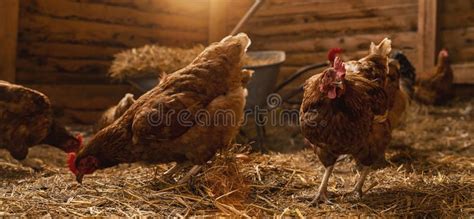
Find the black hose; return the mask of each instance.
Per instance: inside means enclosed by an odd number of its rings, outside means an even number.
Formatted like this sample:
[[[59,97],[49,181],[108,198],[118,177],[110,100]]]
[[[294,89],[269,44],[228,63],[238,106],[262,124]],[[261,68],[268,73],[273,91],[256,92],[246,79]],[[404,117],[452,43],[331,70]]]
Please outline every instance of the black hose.
[[[278,92],[290,83],[298,78],[305,73],[311,70],[327,66],[329,65],[328,62],[323,62],[325,63],[318,63],[305,66],[299,69],[288,78],[279,85],[277,87],[274,91],[274,93],[276,93]]]

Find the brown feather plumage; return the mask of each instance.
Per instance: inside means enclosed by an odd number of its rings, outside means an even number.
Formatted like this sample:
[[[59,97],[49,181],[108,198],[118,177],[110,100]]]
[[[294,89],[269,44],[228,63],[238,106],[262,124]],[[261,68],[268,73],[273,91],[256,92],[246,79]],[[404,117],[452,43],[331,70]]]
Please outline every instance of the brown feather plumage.
[[[157,86],[143,95],[132,104],[124,114],[110,125],[100,130],[78,154],[75,164],[79,165],[82,158],[93,156],[99,161],[97,169],[106,168],[121,163],[128,163],[141,161],[151,163],[182,162],[189,161],[195,164],[203,164],[213,157],[218,150],[230,144],[237,132],[243,117],[243,110],[245,103],[245,86],[250,76],[250,71],[242,71],[242,58],[250,41],[244,33],[237,36],[229,37],[208,47],[188,66],[172,74],[164,76]],[[216,113],[225,110],[233,114],[234,124],[224,124],[220,121],[213,119]],[[203,124],[195,119],[203,111],[210,115],[209,124]],[[178,113],[185,111],[190,117],[178,118]]]
[[[0,81],[0,148],[6,148],[15,159],[22,160],[27,156],[28,148],[40,144],[48,144],[59,148],[67,152],[73,151],[78,149],[80,145],[80,141],[74,137],[61,125],[54,121],[52,115],[53,113],[50,101],[44,94],[26,87],[9,83],[4,81]]]
[[[453,87],[453,79],[454,81],[453,71],[450,65],[449,58],[446,50],[442,50],[438,56],[437,66],[432,69],[425,74],[419,74],[414,88],[415,96],[416,100],[425,104],[443,104],[450,100],[454,96]]]

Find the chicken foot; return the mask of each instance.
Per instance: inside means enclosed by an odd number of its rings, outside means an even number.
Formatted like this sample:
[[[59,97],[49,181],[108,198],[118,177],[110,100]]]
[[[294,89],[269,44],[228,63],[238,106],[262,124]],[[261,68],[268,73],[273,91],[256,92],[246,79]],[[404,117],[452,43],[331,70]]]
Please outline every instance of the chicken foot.
[[[186,174],[186,175],[181,178],[178,182],[178,184],[182,184],[188,182],[190,178],[198,173],[202,168],[202,166],[200,165],[194,165]]]
[[[363,166],[359,176],[357,180],[353,190],[351,193],[353,193],[357,198],[361,198],[363,194],[363,193],[362,189],[365,181],[367,177],[370,172],[370,167],[368,166]]]
[[[323,179],[318,189],[318,191],[313,200],[311,201],[310,205],[317,205],[320,201],[325,202],[330,202],[328,198],[327,189],[329,179],[331,174],[332,174],[334,167],[334,165],[331,166],[327,167],[326,166],[325,171],[323,177]]]

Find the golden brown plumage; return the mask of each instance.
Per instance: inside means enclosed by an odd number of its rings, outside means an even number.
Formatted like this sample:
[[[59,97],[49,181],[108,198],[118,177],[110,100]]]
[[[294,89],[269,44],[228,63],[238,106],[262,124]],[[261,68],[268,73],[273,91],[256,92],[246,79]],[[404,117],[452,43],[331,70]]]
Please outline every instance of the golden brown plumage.
[[[351,154],[357,157],[364,158],[359,161],[368,165],[372,162],[370,158],[357,155],[360,151],[365,151],[373,122],[376,112],[385,111],[387,108],[387,98],[383,88],[359,75],[355,74],[347,74],[343,82],[345,89],[339,98],[333,99],[328,98],[326,93],[320,91],[321,78],[332,69],[327,69],[320,75],[314,76],[307,81],[305,85],[305,92],[301,109],[301,126],[303,134],[309,141],[321,149],[329,152],[328,154],[334,156],[322,157],[319,155],[322,163],[326,166],[333,165],[338,156],[344,154]]]
[[[425,104],[441,104],[445,103],[450,100],[453,96],[453,72],[449,62],[448,52],[445,50],[441,50],[438,56],[437,66],[432,70],[424,74],[418,75],[414,90],[416,100]]]
[[[242,119],[246,93],[245,84],[249,77],[250,72],[241,70],[243,64],[242,59],[251,40],[244,33],[224,38],[221,42],[213,44],[207,48],[188,66],[172,74],[165,76],[157,86],[143,95],[119,118],[115,122],[98,132],[83,149],[79,151],[76,158],[71,157],[70,169],[76,174],[77,180],[81,181],[83,175],[91,173],[97,169],[107,168],[122,163],[140,162],[157,163],[177,162],[182,163],[203,164],[212,158],[218,150],[229,145],[237,133]],[[218,115],[224,113],[231,116],[230,120]]]
[[[52,116],[52,109],[49,99],[43,94],[39,92],[22,86],[9,83],[4,81],[0,81],[0,148],[4,148],[8,150],[13,157],[18,160],[23,160],[27,155],[29,147],[41,144],[46,144],[57,147],[67,152],[77,151],[82,141],[73,136],[62,126],[55,121]]]
[[[352,155],[358,164],[364,166],[363,171],[355,187],[356,194],[361,195],[363,183],[368,173],[367,167],[384,160],[384,152],[391,138],[391,130],[389,121],[387,120],[388,100],[384,85],[388,70],[388,55],[391,46],[390,40],[386,39],[378,45],[371,44],[370,55],[358,61],[350,61],[343,64],[336,58],[334,68],[328,68],[323,73],[314,76],[307,80],[304,89],[304,96],[300,111],[300,121],[303,134],[314,146],[316,153],[326,169],[321,185],[314,201],[327,198],[327,183],[336,161],[339,156],[345,154]]]

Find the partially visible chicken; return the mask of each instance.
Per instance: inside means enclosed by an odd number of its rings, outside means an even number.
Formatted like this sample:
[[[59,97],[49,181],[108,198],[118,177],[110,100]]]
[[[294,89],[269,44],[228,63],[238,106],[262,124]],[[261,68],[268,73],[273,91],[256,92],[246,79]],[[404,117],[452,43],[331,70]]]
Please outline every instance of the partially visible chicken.
[[[415,98],[418,101],[425,104],[443,104],[450,100],[453,96],[453,72],[449,60],[449,56],[447,50],[444,49],[440,51],[438,57],[437,66],[427,74],[423,74],[418,77],[414,88]]]
[[[389,61],[389,69],[386,80],[385,85],[385,90],[387,94],[389,111],[388,112],[388,119],[392,128],[399,127],[404,120],[406,116],[406,111],[410,104],[410,98],[406,91],[403,87],[402,82],[403,80],[400,73],[400,66],[397,60],[391,59]]]
[[[391,139],[391,131],[389,122],[386,118],[388,107],[388,98],[384,89],[383,80],[388,72],[388,54],[391,48],[390,40],[386,39],[376,46],[372,43],[370,53],[367,57],[357,61],[352,61],[348,64],[350,71],[345,68],[347,62],[343,64],[340,59],[336,57],[334,67],[326,69],[320,74],[314,76],[307,80],[304,89],[304,96],[300,111],[300,122],[303,135],[314,145],[315,152],[326,169],[320,186],[313,202],[327,201],[327,183],[339,156],[346,154],[352,155],[358,164],[362,166],[362,171],[354,189],[356,195],[362,196],[362,186],[369,172],[369,166],[385,160],[384,151]]]
[[[42,144],[50,145],[58,148],[66,152],[73,152],[79,149],[83,138],[79,136],[75,137],[70,133],[61,125],[53,119],[51,105],[49,99],[43,94],[39,92],[22,86],[9,83],[4,81],[0,81],[0,148],[4,148],[8,150],[13,157],[18,160],[22,160],[26,158],[29,147]]]
[[[405,93],[412,99],[413,99],[414,93],[414,89],[416,78],[416,71],[414,67],[405,55],[400,51],[397,51],[392,54],[392,59],[393,59],[397,60],[400,67],[399,66],[400,82],[400,89]]]
[[[360,74],[366,78],[375,82],[382,86],[385,82],[387,74],[388,66],[388,57],[387,57],[391,50],[391,40],[385,38],[380,44],[376,45],[372,42],[369,50],[369,55],[359,60],[355,61],[349,61],[344,63],[346,70],[347,74]]]
[[[69,161],[69,167],[76,176],[77,181],[82,182],[83,175],[92,173],[98,169],[102,169],[114,166],[121,163],[143,162],[152,163],[160,163],[177,162],[177,165],[166,173],[167,176],[172,175],[179,170],[192,164],[197,165],[180,182],[184,181],[199,170],[199,165],[206,163],[215,155],[217,151],[229,145],[238,132],[243,116],[246,92],[245,87],[252,73],[241,69],[243,65],[242,59],[251,41],[246,34],[241,33],[235,36],[229,36],[220,41],[209,46],[190,64],[182,69],[164,77],[158,85],[135,101],[123,115],[110,125],[104,128],[91,138],[89,143],[76,154],[70,154]]]
[[[135,102],[134,95],[129,93],[127,93],[119,102],[117,105],[112,107],[105,111],[97,123],[94,128],[97,132],[98,131],[111,124],[117,119],[124,114],[127,109]]]

